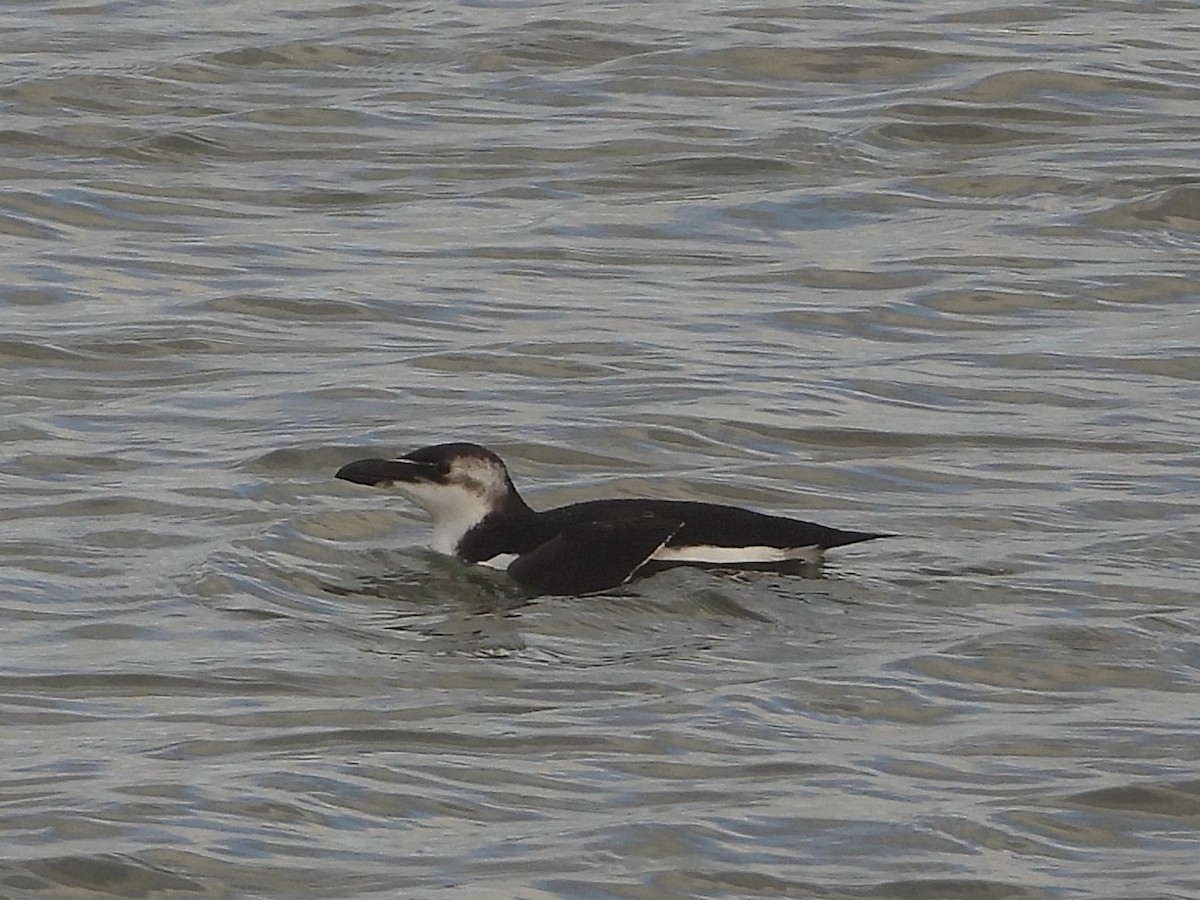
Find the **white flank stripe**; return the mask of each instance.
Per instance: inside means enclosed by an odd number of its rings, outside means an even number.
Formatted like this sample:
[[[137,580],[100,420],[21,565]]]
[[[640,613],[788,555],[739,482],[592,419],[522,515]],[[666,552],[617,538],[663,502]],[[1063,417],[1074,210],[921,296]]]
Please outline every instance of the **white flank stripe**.
[[[708,545],[694,545],[678,547],[662,547],[652,555],[651,559],[665,562],[727,564],[771,563],[789,561],[800,561],[808,563],[818,563],[822,556],[822,549],[818,546],[791,548],[779,548],[768,546],[729,547]]]
[[[518,554],[499,554],[487,560],[482,560],[477,564],[504,571],[518,556]]]

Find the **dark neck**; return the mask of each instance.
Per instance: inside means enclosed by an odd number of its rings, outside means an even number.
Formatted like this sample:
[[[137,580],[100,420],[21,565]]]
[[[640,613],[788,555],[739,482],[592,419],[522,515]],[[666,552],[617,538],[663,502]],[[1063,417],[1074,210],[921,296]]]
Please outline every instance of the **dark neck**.
[[[527,505],[514,488],[504,500],[460,539],[456,549],[456,555],[465,561],[476,562],[490,559],[499,554],[528,552],[544,538],[540,538],[530,547],[523,542],[522,535],[531,536],[527,524],[536,518],[537,513]]]
[[[508,492],[502,503],[498,505],[488,518],[497,517],[503,518],[513,516],[522,517],[535,513],[524,501],[510,479],[507,479]]]

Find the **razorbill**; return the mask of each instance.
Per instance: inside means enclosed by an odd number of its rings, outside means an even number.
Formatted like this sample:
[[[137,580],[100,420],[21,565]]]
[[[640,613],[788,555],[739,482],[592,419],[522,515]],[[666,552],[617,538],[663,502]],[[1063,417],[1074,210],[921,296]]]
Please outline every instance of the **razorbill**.
[[[582,594],[614,588],[634,578],[679,565],[736,569],[785,569],[818,562],[826,549],[887,536],[879,533],[848,531],[734,507],[702,502],[649,499],[617,499],[588,501],[539,512],[530,508],[518,493],[501,458],[481,445],[459,442],[424,447],[395,459],[367,458],[352,462],[337,470],[336,478],[368,486],[393,488],[431,515],[433,523],[432,549],[468,562],[504,568],[514,580],[542,594]]]

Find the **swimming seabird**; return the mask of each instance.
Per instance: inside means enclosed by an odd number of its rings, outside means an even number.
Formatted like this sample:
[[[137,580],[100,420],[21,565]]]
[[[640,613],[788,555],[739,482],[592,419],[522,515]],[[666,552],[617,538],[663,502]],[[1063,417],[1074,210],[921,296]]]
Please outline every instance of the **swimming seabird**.
[[[542,593],[576,595],[615,588],[637,577],[679,565],[729,569],[782,570],[819,562],[825,550],[886,536],[880,533],[848,531],[731,506],[692,501],[648,499],[617,499],[586,501],[539,512],[530,508],[518,493],[500,456],[475,443],[455,442],[424,447],[394,459],[370,458],[353,461],[337,471],[336,478],[367,486],[393,488],[427,512],[433,520],[432,549],[467,562],[504,568],[516,582]]]

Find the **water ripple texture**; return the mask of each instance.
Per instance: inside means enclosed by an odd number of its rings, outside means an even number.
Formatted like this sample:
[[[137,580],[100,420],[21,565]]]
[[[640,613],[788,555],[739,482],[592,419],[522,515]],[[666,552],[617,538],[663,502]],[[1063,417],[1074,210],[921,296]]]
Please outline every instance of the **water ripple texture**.
[[[905,898],[909,900],[1122,900],[1199,896],[1200,624],[1195,608],[1200,536],[1200,183],[1196,12],[1191,2],[759,4],[365,3],[59,4],[36,0],[7,7],[0,42],[0,387],[4,524],[0,548],[0,895],[18,897]],[[454,438],[492,445],[538,507],[601,496],[653,496],[727,503],[899,536],[835,554],[819,577],[672,571],[604,596],[544,599],[422,549],[422,516],[399,501],[331,478],[350,459]]]

